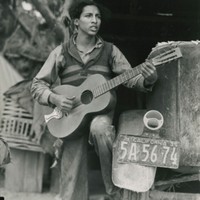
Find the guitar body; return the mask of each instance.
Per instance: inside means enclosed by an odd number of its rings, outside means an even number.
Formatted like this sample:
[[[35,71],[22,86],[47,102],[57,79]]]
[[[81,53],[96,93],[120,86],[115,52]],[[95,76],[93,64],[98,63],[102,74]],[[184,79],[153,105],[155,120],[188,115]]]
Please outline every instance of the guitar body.
[[[81,128],[84,123],[87,123],[88,115],[94,113],[98,113],[105,112],[108,108],[108,110],[112,107],[114,99],[111,92],[107,92],[97,98],[94,97],[93,91],[99,84],[103,84],[107,81],[102,75],[97,74],[89,76],[87,80],[77,87],[69,85],[63,85],[56,87],[53,91],[58,94],[61,94],[69,98],[75,96],[75,100],[77,104],[70,112],[68,115],[64,115],[59,119],[53,118],[48,121],[47,125],[49,130],[52,135],[59,138],[63,138],[69,136],[73,136],[73,132],[74,133]],[[45,114],[51,114],[54,109],[49,107],[45,107]]]

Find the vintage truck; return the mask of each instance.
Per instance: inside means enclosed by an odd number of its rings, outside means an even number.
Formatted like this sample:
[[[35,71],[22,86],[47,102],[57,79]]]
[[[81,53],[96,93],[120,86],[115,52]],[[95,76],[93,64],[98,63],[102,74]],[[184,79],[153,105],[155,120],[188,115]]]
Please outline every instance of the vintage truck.
[[[154,87],[152,92],[147,94],[146,103],[146,110],[130,110],[121,114],[119,124],[118,141],[114,148],[113,171],[113,180],[116,185],[128,189],[125,193],[126,199],[131,200],[139,199],[152,200],[186,200],[190,199],[195,200],[200,199],[199,166],[200,168],[200,145],[199,141],[200,135],[200,94],[199,90],[200,82],[200,46],[199,41],[180,41],[178,42],[167,42],[157,44],[149,55],[147,59],[151,59],[171,49],[178,47],[181,51],[182,57],[174,61],[163,64],[158,69],[158,80]],[[151,122],[149,128],[144,119],[153,120],[157,119],[158,123]],[[146,111],[151,112],[148,119]],[[163,126],[159,127],[159,122],[163,122]]]

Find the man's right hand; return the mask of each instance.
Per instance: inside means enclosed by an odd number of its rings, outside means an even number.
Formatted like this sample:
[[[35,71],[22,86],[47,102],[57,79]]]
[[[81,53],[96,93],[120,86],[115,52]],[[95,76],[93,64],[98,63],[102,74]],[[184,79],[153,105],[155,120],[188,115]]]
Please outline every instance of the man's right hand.
[[[56,93],[51,93],[49,97],[49,99],[50,103],[54,104],[56,107],[64,113],[69,113],[73,107],[74,103],[75,97],[72,97],[68,98],[63,95],[55,94]]]

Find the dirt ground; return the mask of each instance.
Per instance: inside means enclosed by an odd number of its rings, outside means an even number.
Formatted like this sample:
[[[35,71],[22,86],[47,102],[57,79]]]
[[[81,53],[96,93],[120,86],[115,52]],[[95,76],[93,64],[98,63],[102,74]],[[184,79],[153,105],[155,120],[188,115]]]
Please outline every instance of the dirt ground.
[[[13,191],[13,188],[6,187],[5,186],[5,170],[4,168],[0,168],[0,197],[5,197],[4,198],[4,200],[60,200],[60,199],[57,193],[58,193],[58,188],[55,186],[57,182],[57,179],[54,179],[55,184],[54,184],[50,186],[50,179],[47,175],[49,174],[44,173],[44,175],[43,182],[44,182],[42,191],[41,193],[37,193],[17,192]],[[105,195],[105,192],[101,176],[101,172],[99,170],[95,171],[95,170],[90,173],[89,180],[91,186],[90,189],[90,195],[91,193],[89,200],[106,200],[110,199]],[[57,174],[55,173],[54,177]]]
[[[3,188],[0,188],[0,196],[4,197],[5,200],[56,200],[56,194],[48,193],[20,193],[12,192]]]
[[[0,197],[4,197],[4,200],[56,200],[60,200],[58,194],[51,192],[48,191],[50,190],[44,189],[46,190],[41,193],[33,193],[19,192],[15,192],[5,188],[4,185],[4,181],[2,181],[2,177],[0,175]],[[104,193],[101,189],[95,188],[94,188],[91,195],[90,196],[89,200],[109,200],[108,196],[105,195],[105,191]],[[101,185],[97,185],[98,188]],[[3,200],[3,199],[0,198],[0,200]]]
[[[12,192],[3,188],[0,188],[0,197],[4,197],[5,200],[61,200],[58,197],[58,195],[53,193],[45,193],[47,192],[41,193],[22,193]],[[103,195],[98,194],[96,195],[92,195],[89,200],[108,200],[108,197],[107,197]]]
[[[41,193],[34,193],[18,192],[14,192],[8,189],[4,188],[2,179],[1,178],[3,177],[0,177],[0,197],[4,197],[4,200],[56,200],[60,200],[58,194],[47,191],[45,191]],[[98,191],[96,188],[94,192],[93,190],[93,194],[91,194],[89,200],[109,200],[109,198],[105,195],[106,194],[101,192],[103,191]],[[3,199],[0,198],[0,200],[3,200]]]

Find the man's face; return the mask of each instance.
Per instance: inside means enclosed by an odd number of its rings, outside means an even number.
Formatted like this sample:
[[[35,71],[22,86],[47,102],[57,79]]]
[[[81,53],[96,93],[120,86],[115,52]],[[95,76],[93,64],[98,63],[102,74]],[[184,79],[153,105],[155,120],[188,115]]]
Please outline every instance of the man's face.
[[[79,19],[76,19],[74,24],[78,26],[78,32],[84,34],[92,36],[97,34],[99,30],[101,23],[101,15],[99,10],[96,6],[90,5],[92,6],[88,6],[84,7]]]

